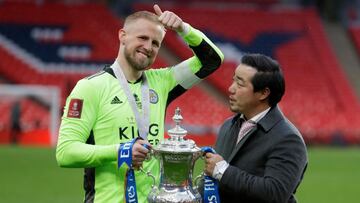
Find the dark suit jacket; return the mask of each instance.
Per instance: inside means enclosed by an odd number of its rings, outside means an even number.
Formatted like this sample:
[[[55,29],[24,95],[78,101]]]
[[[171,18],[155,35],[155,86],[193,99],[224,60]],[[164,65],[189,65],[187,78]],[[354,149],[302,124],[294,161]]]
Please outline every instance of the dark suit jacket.
[[[221,203],[228,202],[254,203],[259,202],[291,203],[296,202],[294,194],[301,181],[307,165],[307,154],[306,147],[299,131],[284,116],[278,107],[273,107],[241,141],[236,146],[236,141],[240,128],[240,115],[237,115],[225,121],[220,130],[216,144],[215,149],[230,165],[224,173],[219,184],[220,196]]]

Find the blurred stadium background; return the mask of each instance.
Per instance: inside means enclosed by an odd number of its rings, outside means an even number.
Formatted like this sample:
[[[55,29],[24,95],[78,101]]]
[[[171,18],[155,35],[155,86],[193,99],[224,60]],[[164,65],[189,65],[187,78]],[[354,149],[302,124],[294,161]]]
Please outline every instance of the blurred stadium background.
[[[216,133],[223,120],[231,115],[227,103],[227,89],[232,79],[233,72],[243,53],[257,52],[269,55],[279,61],[283,68],[286,80],[286,93],[280,105],[285,114],[300,130],[309,148],[309,167],[297,194],[299,202],[358,202],[358,189],[360,185],[360,54],[360,1],[356,0],[197,0],[161,0],[157,1],[143,0],[0,0],[0,202],[82,202],[82,169],[61,169],[56,166],[54,150],[59,123],[66,97],[79,79],[102,69],[104,64],[111,64],[116,56],[118,48],[117,33],[126,15],[137,10],[152,10],[153,2],[159,3],[163,10],[172,10],[185,21],[205,32],[225,53],[225,62],[217,72],[175,101],[169,106],[166,121],[168,129],[172,124],[172,117],[175,107],[180,106],[184,119],[183,127],[189,131],[188,138],[195,140],[198,145],[212,145],[216,138]],[[172,32],[168,32],[154,67],[170,66],[190,56],[190,49]]]

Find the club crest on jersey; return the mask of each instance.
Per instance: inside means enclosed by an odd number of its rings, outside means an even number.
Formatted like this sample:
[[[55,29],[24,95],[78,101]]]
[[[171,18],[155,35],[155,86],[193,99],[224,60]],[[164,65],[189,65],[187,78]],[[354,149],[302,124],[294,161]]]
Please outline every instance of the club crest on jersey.
[[[155,104],[158,102],[159,98],[158,99],[158,94],[152,89],[149,90],[150,103]]]
[[[83,105],[83,100],[81,99],[71,99],[69,105],[69,107],[67,115],[68,118],[81,118],[82,109]]]

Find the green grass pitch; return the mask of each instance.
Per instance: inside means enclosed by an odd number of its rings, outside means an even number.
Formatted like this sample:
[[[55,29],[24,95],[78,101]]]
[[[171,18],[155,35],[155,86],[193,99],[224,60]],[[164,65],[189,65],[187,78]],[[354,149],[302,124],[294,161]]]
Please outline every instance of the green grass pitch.
[[[15,147],[2,145],[0,148],[0,202],[9,203],[18,203],[22,202],[39,203],[47,203],[82,202],[83,197],[82,182],[83,169],[66,169],[58,167],[55,160],[55,150],[48,148]],[[356,147],[346,148],[314,147],[309,147],[309,165],[303,181],[296,194],[299,203],[350,203],[359,201],[360,175],[360,148]],[[202,161],[197,162],[194,176],[202,171]]]

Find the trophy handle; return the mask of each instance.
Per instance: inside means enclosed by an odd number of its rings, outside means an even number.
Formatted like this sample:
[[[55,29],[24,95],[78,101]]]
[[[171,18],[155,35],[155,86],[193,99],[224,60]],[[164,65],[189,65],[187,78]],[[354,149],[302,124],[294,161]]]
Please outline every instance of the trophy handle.
[[[145,171],[141,166],[140,171],[142,172],[147,175],[147,176],[152,178],[153,181],[152,188],[157,186],[154,185],[156,184],[156,180],[154,175],[149,171]]]
[[[204,178],[205,174],[203,173],[201,173],[201,174],[196,177],[195,176],[194,182],[195,186],[194,187],[195,191],[196,189],[197,191],[200,186],[199,183],[200,185],[200,180]]]
[[[155,177],[150,171],[146,171],[141,167],[140,166],[140,171],[147,175],[147,176],[152,178],[153,181],[152,188],[155,187],[156,181]],[[145,161],[149,161],[154,155],[154,151],[151,149],[145,144],[142,145],[149,150],[149,152],[146,157],[145,160]]]
[[[198,189],[200,185],[198,184],[200,184],[199,180],[204,179],[205,174],[204,173],[203,171],[202,173],[195,177],[194,181],[193,179],[194,186],[195,184],[194,189],[197,190],[198,190]],[[201,152],[197,153],[196,157],[196,161],[201,160],[199,159],[203,160],[205,159],[204,157],[204,153],[200,151]]]

